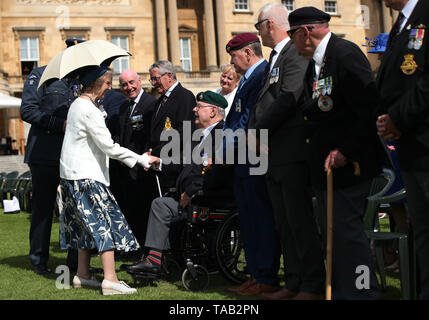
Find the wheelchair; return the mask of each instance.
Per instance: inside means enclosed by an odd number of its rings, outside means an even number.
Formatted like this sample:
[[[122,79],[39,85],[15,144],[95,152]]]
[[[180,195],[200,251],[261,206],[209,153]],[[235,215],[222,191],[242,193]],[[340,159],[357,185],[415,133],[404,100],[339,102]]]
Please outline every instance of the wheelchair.
[[[171,249],[164,253],[160,275],[140,274],[130,273],[135,281],[142,281],[151,282],[155,280],[162,280],[172,282],[181,281],[185,289],[192,291],[203,291],[208,287],[211,275],[219,273],[225,278],[233,283],[238,284],[247,280],[248,276],[244,255],[244,251],[240,236],[240,230],[237,210],[234,198],[225,189],[224,194],[208,195],[201,191],[192,199],[189,211],[183,211],[179,217],[175,217],[171,223],[170,236]]]

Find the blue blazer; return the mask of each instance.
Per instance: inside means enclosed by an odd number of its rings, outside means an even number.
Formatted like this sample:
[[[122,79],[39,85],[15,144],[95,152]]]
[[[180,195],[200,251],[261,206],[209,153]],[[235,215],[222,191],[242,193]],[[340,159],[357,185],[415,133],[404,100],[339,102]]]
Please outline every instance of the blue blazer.
[[[234,131],[242,129],[247,131],[250,114],[253,108],[258,100],[259,94],[263,86],[263,82],[264,72],[268,62],[264,60],[252,73],[241,88],[237,91],[229,113],[226,119],[224,129],[230,129]],[[245,177],[249,175],[249,164],[247,158],[247,152],[246,155],[246,164],[239,164],[235,166],[235,174],[238,176]],[[234,149],[237,149],[237,143],[234,144]],[[235,155],[235,163],[237,163],[237,155]],[[225,154],[225,150],[226,146],[224,146],[224,156]],[[230,143],[227,139],[225,143]]]

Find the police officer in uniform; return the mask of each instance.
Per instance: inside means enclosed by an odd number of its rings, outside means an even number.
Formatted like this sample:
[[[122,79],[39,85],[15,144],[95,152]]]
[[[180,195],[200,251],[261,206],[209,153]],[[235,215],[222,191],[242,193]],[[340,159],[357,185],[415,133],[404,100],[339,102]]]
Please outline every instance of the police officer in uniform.
[[[420,299],[429,299],[429,152],[429,93],[428,89],[429,81],[429,47],[427,43],[429,27],[429,2],[422,0],[384,0],[386,6],[400,12],[397,20],[392,28],[377,79],[380,96],[377,125],[379,136],[386,140],[395,140],[398,150],[399,163],[407,193],[410,223],[413,231],[419,273]]]
[[[77,86],[73,86],[67,79],[55,81],[38,89],[39,80],[46,66],[33,69],[24,85],[22,103],[20,108],[21,118],[31,124],[26,149],[24,161],[29,165],[32,176],[32,185],[33,191],[31,225],[30,230],[30,259],[36,273],[41,274],[52,273],[47,266],[49,255],[49,250],[53,213],[59,182],[59,162],[63,138],[66,126],[66,120],[69,107],[77,96]],[[69,250],[67,258],[67,265],[73,269],[77,267],[77,250]],[[78,39],[66,39],[67,48],[82,41]]]
[[[369,194],[372,179],[381,173],[381,156],[384,151],[377,136],[373,119],[377,94],[375,82],[369,62],[357,45],[338,37],[329,30],[330,15],[313,7],[303,7],[292,12],[289,16],[290,27],[289,34],[299,54],[311,60],[304,79],[305,87],[299,103],[305,122],[307,151],[307,161],[310,168],[311,181],[317,200],[316,208],[320,221],[322,235],[326,240],[326,214],[327,184],[326,173],[329,167],[333,168],[333,231],[332,299],[378,299],[378,285],[374,270],[372,256],[368,239],[364,231],[363,218],[366,202],[366,198]],[[363,286],[356,286],[356,280],[360,274],[357,268],[362,266],[366,269],[367,280]]]

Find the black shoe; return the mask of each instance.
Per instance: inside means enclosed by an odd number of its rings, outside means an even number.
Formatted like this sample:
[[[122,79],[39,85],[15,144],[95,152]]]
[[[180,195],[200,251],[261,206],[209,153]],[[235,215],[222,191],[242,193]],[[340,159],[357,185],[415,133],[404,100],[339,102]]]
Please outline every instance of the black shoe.
[[[45,274],[51,274],[52,272],[52,270],[48,268],[45,264],[38,264],[40,265],[35,265],[34,269],[35,273],[42,275]]]
[[[154,265],[150,264],[145,261],[142,261],[137,264],[132,265],[127,267],[126,270],[127,272],[135,274],[152,274],[159,275],[161,272],[161,265]]]

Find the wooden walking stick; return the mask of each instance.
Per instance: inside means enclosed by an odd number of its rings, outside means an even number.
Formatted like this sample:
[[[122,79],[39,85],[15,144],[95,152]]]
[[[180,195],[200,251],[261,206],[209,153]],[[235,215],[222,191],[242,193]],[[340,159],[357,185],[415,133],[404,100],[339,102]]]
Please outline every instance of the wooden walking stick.
[[[332,169],[333,168],[329,167],[327,173],[327,237],[326,260],[326,293],[325,291],[326,300],[332,300],[332,259],[333,237],[333,180]]]

